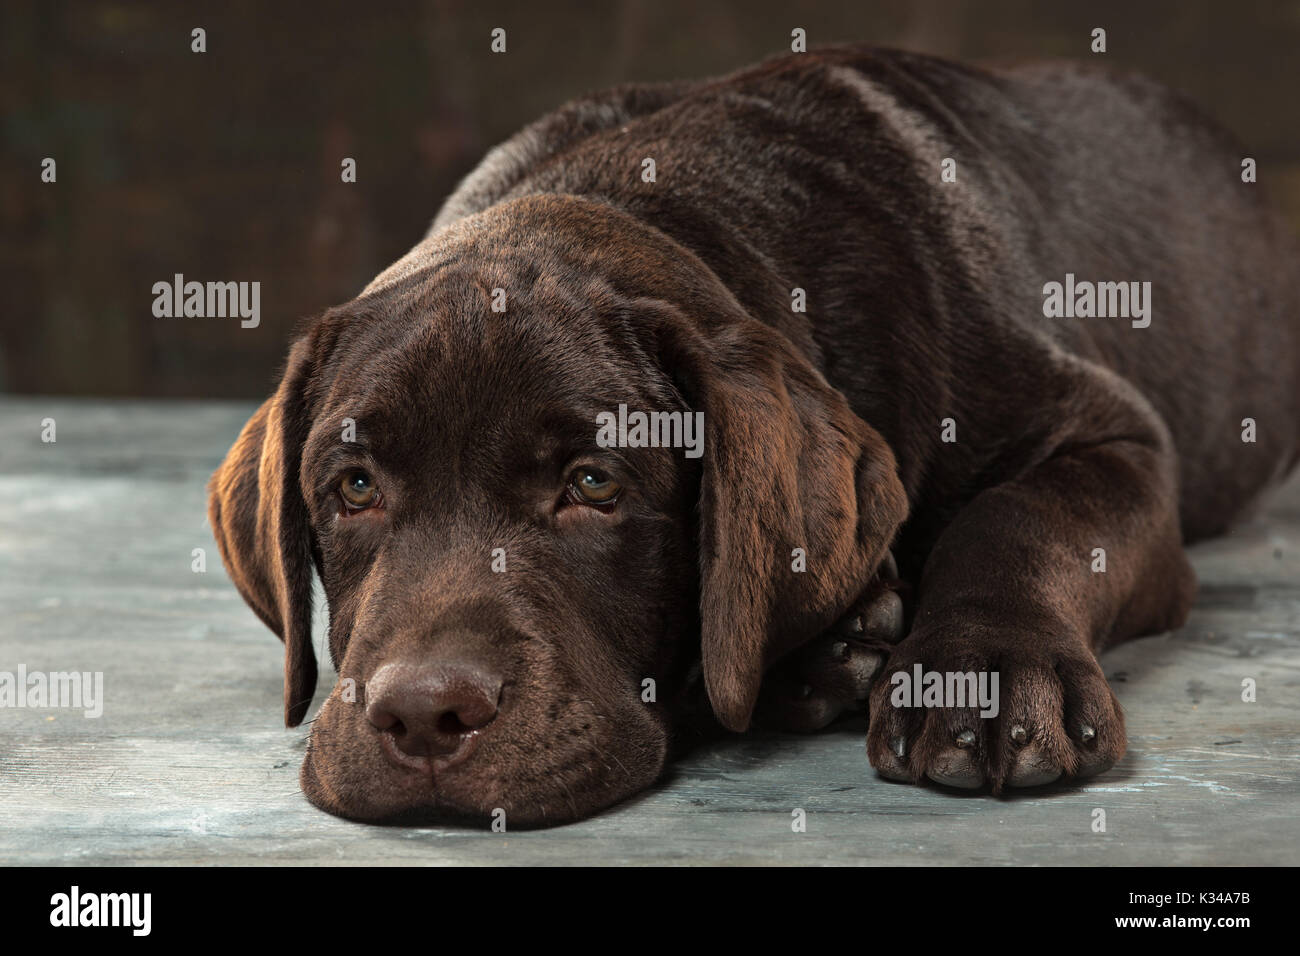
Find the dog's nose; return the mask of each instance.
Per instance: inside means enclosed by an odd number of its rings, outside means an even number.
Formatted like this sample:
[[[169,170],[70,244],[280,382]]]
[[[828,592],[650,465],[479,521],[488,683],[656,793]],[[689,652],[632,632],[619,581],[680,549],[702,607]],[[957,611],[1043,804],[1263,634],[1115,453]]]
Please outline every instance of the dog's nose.
[[[474,732],[488,725],[496,717],[502,680],[477,667],[462,664],[440,663],[391,662],[380,667],[366,686],[366,717],[372,725],[391,734],[398,750],[409,757],[436,757],[452,755],[463,748]]]

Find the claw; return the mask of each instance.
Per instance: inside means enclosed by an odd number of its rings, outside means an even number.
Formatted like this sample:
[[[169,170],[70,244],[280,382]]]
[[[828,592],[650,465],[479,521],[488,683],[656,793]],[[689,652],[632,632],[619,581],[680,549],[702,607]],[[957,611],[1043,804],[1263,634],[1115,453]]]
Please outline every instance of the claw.
[[[976,740],[976,736],[973,731],[966,729],[957,735],[956,740],[956,745],[960,748],[967,749],[973,746]]]
[[[901,736],[896,736],[890,742],[890,748],[898,758],[902,759],[906,753],[906,743],[905,738]]]
[[[1020,744],[1024,744],[1028,739],[1028,734],[1026,728],[1022,725],[1017,724],[1012,727],[1010,731],[1010,736],[1013,742]]]
[[[877,576],[886,580],[898,579],[898,570],[896,561],[891,550],[887,550],[884,558],[877,572]]]
[[[1081,739],[1083,743],[1090,743],[1096,738],[1096,731],[1092,726],[1085,724],[1081,728]]]

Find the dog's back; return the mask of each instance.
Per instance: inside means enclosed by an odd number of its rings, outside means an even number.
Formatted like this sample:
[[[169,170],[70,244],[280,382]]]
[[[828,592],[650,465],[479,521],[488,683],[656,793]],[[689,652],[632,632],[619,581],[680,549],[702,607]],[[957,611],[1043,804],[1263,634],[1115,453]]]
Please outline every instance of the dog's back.
[[[893,444],[914,507],[943,506],[1008,446],[1049,430],[1056,403],[1052,373],[1060,349],[1118,373],[1145,396],[1170,429],[1180,454],[1183,532],[1190,539],[1219,532],[1297,459],[1300,413],[1300,298],[1295,277],[1297,246],[1288,228],[1267,206],[1262,187],[1241,177],[1246,151],[1181,98],[1149,80],[1070,64],[1035,64],[986,72],[923,56],[889,51],[835,48],[777,59],[718,80],[622,88],[575,101],[498,147],[447,202],[430,232],[497,202],[538,192],[568,193],[607,201],[658,227],[701,257],[755,316],[783,331]],[[1147,288],[1146,317],[1047,317],[1044,287],[1073,280]],[[962,423],[966,452],[950,449],[937,469],[933,446],[916,442],[947,416]],[[806,290],[806,316],[791,309],[795,288]],[[1254,443],[1242,441],[1246,419],[1254,421]]]

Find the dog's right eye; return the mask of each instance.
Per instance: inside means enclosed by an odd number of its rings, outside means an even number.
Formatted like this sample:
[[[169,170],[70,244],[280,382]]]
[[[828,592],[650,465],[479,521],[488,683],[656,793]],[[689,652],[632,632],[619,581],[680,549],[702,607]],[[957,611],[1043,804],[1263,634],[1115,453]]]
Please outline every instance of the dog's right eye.
[[[378,490],[370,476],[362,471],[351,471],[342,478],[339,487],[340,494],[348,506],[353,509],[363,509],[375,506],[378,502]]]

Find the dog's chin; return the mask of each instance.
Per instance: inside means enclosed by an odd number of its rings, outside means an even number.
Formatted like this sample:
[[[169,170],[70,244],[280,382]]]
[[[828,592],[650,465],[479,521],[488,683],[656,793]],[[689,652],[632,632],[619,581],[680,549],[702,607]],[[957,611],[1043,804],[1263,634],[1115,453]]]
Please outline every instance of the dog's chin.
[[[352,821],[401,826],[434,826],[450,824],[479,828],[540,828],[575,822],[607,808],[649,787],[662,773],[668,754],[668,735],[657,728],[637,728],[635,749],[628,748],[626,739],[609,743],[620,745],[617,754],[594,746],[554,766],[535,766],[522,773],[470,760],[438,772],[403,770],[388,765],[379,747],[361,747],[359,753],[334,754],[313,739],[300,771],[300,784],[306,797],[317,808]]]

